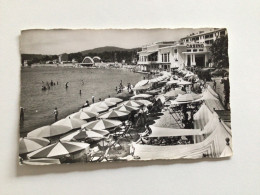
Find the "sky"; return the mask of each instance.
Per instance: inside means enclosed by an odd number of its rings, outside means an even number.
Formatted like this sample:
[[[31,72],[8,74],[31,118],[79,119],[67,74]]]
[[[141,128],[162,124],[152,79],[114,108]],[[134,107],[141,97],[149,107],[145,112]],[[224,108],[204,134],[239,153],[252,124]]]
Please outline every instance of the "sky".
[[[56,55],[64,53],[69,53],[78,52],[99,47],[110,46],[125,48],[133,48],[140,47],[144,45],[160,41],[177,41],[181,38],[186,36],[192,33],[196,33],[200,31],[209,31],[209,28],[191,29],[193,28],[187,29],[181,28],[183,29],[126,29],[128,30],[110,29],[96,30],[92,29],[72,30],[66,29],[44,30],[28,30],[22,31],[20,38],[20,52],[23,54],[33,54]]]

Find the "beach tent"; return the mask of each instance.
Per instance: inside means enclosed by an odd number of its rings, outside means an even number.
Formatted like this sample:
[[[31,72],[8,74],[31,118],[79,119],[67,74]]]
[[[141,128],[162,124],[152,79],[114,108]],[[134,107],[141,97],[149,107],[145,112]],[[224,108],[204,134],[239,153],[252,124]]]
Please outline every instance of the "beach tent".
[[[224,108],[222,104],[219,100],[209,99],[204,100],[205,103],[211,111],[212,112],[214,112],[216,110],[224,110]]]
[[[32,159],[24,160],[23,159],[22,164],[29,165],[50,165],[57,164],[61,164],[59,159],[45,158],[40,158],[38,159]]]
[[[109,129],[120,126],[121,124],[122,126],[122,122],[117,120],[104,119],[100,119],[100,120],[93,121],[86,124],[82,125],[82,128],[89,129],[98,130],[102,130]]]
[[[213,118],[213,114],[212,113],[209,109],[205,104],[202,104],[198,111],[194,114],[194,128],[196,129],[200,129],[204,128],[207,123]]]
[[[28,154],[28,158],[59,158],[64,156],[70,154],[84,150],[89,150],[89,147],[90,145],[86,143],[74,142],[64,142],[60,141],[56,143],[55,143],[40,149]]]
[[[109,119],[124,117],[128,116],[130,114],[127,112],[125,112],[117,110],[111,110],[106,113],[99,115],[98,118]]]
[[[212,89],[210,85],[208,85],[207,89],[214,97],[218,98],[219,97],[217,93]]]
[[[113,102],[118,103],[123,102],[123,100],[119,98],[113,98],[115,97],[111,98],[106,98],[105,101],[108,102]]]
[[[136,95],[130,98],[131,99],[133,100],[138,99],[148,99],[152,97],[152,95],[148,94],[140,94]]]
[[[213,114],[205,104],[202,104],[198,111],[194,114],[193,122],[195,130],[196,129],[203,129],[209,122],[213,117]],[[204,140],[204,136],[200,135],[197,135],[192,138],[194,138],[194,142],[196,143],[200,142]]]
[[[27,137],[23,138],[20,138],[19,141],[19,154],[23,154],[31,152],[41,148],[48,145],[50,142],[49,140],[42,138],[32,138]]]
[[[233,152],[231,147],[230,144],[227,144],[220,156],[221,157],[228,157],[232,156]]]
[[[200,129],[180,129],[168,128],[162,127],[150,126],[152,133],[147,137],[165,137],[182,136],[199,135],[201,131]]]
[[[203,100],[207,100],[211,99],[214,100],[218,100],[218,98],[212,95],[212,92],[211,94],[207,88],[202,94],[202,96]]]
[[[69,141],[74,140],[72,139],[79,140],[88,138],[92,139],[97,140],[104,138],[104,135],[108,135],[109,133],[108,131],[104,130],[88,130],[83,129],[76,131],[60,139],[62,141]]]
[[[226,146],[226,140],[227,138],[231,139],[230,131],[222,122],[218,122],[214,131],[203,141],[199,143],[183,145],[162,146],[154,145],[149,145],[133,143],[132,146],[134,152],[133,156],[140,160],[171,159],[194,159],[201,158],[205,156],[212,158],[222,157],[220,156]]]

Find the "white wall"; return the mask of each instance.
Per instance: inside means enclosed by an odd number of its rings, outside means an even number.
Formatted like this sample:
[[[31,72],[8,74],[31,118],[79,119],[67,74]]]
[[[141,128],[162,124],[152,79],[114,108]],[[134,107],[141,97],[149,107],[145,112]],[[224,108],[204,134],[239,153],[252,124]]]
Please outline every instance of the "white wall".
[[[70,1],[58,0],[46,0],[8,1],[0,0],[1,35],[0,40],[0,57],[1,61],[0,72],[0,110],[1,114],[0,121],[1,126],[0,135],[1,139],[0,144],[1,157],[0,164],[0,194],[28,195],[43,194],[143,194],[226,194],[260,194],[260,156],[259,152],[260,144],[260,109],[259,66],[257,66],[260,61],[259,48],[260,20],[259,16],[260,5],[258,1],[230,0],[232,1],[220,0],[216,2],[208,1],[180,0],[150,1],[142,0],[122,1],[118,0],[102,1],[91,0],[87,1],[77,0]],[[230,159],[222,160],[194,161],[190,160],[182,161],[164,161],[125,163],[88,164],[79,164],[43,167],[25,167],[17,169],[16,165],[18,133],[18,111],[20,72],[19,48],[18,43],[20,30],[28,28],[175,28],[179,27],[227,27],[229,34],[229,40],[231,95],[232,121],[234,156]],[[241,51],[241,45],[247,46]]]

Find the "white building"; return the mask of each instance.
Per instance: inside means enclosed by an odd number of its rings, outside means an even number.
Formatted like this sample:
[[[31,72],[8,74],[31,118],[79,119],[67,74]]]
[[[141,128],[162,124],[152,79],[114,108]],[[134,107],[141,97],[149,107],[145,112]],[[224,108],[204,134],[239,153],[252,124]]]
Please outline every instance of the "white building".
[[[141,71],[149,72],[166,71],[171,71],[172,69],[189,67],[194,66],[201,67],[205,67],[209,66],[210,62],[210,51],[209,49],[213,42],[219,37],[227,34],[226,29],[215,29],[206,33],[202,31],[196,34],[192,34],[181,39],[177,42],[174,41],[170,42],[159,42],[149,45],[142,47],[142,51],[138,52],[139,56],[138,64]]]

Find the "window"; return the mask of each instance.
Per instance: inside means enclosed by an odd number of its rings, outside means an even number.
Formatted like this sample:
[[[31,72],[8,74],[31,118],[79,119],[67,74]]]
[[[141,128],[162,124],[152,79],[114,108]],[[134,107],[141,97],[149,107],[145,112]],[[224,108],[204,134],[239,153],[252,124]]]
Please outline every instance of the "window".
[[[177,53],[177,49],[176,50],[175,48],[174,53]]]
[[[163,58],[163,54],[161,54],[162,63],[163,61],[164,63]]]
[[[221,31],[220,33],[220,37],[221,36],[225,35],[225,31]]]
[[[193,52],[197,52],[197,49],[193,49]]]
[[[191,52],[191,49],[187,49],[187,52]]]
[[[199,51],[203,51],[203,49],[199,49]]]

